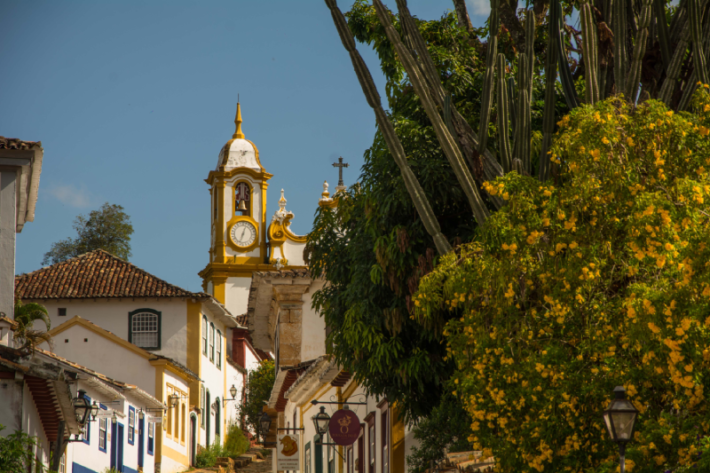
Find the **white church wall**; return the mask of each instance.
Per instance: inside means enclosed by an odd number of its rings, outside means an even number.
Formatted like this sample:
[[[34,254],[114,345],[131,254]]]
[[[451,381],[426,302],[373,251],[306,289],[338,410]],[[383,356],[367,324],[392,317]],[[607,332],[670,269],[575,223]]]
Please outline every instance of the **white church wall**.
[[[126,340],[130,339],[128,335],[129,326],[128,314],[138,309],[152,309],[161,313],[161,350],[150,350],[157,354],[171,358],[186,365],[187,307],[187,303],[182,299],[176,299],[166,300],[150,299],[108,299],[93,301],[70,300],[48,301],[40,301],[48,310],[52,327],[56,327],[62,323],[77,315],[105,329]],[[58,316],[60,307],[66,309],[66,316]]]
[[[103,337],[81,325],[74,325],[57,335],[53,340],[53,353],[72,361],[80,360],[82,365],[117,380],[134,384],[155,397],[155,369],[147,359],[118,344]],[[45,343],[42,348],[49,349]]]
[[[305,243],[299,243],[291,241],[287,238],[283,245],[283,250],[285,257],[288,261],[288,266],[306,266],[306,263],[304,259],[303,254],[305,247]]]
[[[225,306],[232,315],[238,316],[246,313],[248,305],[248,299],[251,282],[251,277],[228,277],[225,286]]]
[[[325,354],[325,341],[326,337],[325,332],[325,321],[312,307],[312,299],[314,292],[320,290],[324,284],[320,281],[313,281],[307,293],[303,294],[302,325],[301,356],[301,360],[305,361],[314,359]]]

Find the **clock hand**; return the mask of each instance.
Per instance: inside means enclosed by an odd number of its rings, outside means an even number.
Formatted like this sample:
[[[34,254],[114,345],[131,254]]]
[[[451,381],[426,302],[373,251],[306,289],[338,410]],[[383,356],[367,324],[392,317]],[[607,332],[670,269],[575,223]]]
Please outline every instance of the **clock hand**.
[[[240,237],[240,240],[243,240],[244,235],[246,230],[246,228],[244,228],[242,233]]]

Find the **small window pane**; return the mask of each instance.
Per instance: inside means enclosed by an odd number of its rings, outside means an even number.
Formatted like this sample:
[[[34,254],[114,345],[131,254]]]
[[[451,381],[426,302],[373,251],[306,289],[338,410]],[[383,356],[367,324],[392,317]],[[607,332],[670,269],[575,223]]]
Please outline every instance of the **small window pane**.
[[[131,339],[133,344],[143,348],[158,348],[158,317],[156,314],[148,313],[139,313],[133,315],[131,319],[131,329],[132,335]]]

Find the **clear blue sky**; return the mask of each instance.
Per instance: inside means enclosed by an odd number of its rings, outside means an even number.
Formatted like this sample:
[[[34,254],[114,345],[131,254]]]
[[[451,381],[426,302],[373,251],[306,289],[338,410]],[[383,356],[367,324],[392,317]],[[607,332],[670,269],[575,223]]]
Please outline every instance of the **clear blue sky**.
[[[338,172],[330,165],[341,155],[352,166],[344,172],[347,186],[357,181],[364,151],[370,146],[375,130],[375,117],[366,103],[348,57],[341,44],[323,0],[141,1],[0,1],[0,64],[4,64],[0,90],[0,135],[44,143],[45,154],[35,221],[26,225],[17,242],[16,273],[35,271],[53,242],[75,235],[71,221],[106,202],[122,205],[133,221],[132,263],[166,280],[191,291],[202,290],[198,273],[208,262],[209,236],[209,195],[205,177],[215,166],[219,150],[231,136],[238,92],[241,97],[245,136],[258,146],[262,164],[272,175],[268,198],[268,216],[276,210],[280,189],[284,187],[289,209],[295,213],[293,231],[303,235],[310,230],[324,178],[334,187]],[[450,0],[409,0],[411,12],[422,19],[438,18],[453,5]],[[384,83],[374,53],[366,46],[358,45],[382,93]],[[475,26],[484,23],[485,5],[478,0],[468,6]],[[340,0],[344,12],[353,2]],[[385,1],[393,9],[394,0]]]

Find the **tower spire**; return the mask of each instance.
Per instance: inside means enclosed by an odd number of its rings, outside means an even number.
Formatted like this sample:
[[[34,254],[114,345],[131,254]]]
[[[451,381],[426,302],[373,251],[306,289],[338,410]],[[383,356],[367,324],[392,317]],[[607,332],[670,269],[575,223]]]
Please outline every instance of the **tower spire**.
[[[237,106],[237,110],[235,120],[236,129],[234,134],[232,138],[237,139],[245,139],[245,135],[243,133],[241,128],[242,120],[241,114],[240,103],[238,102]]]

